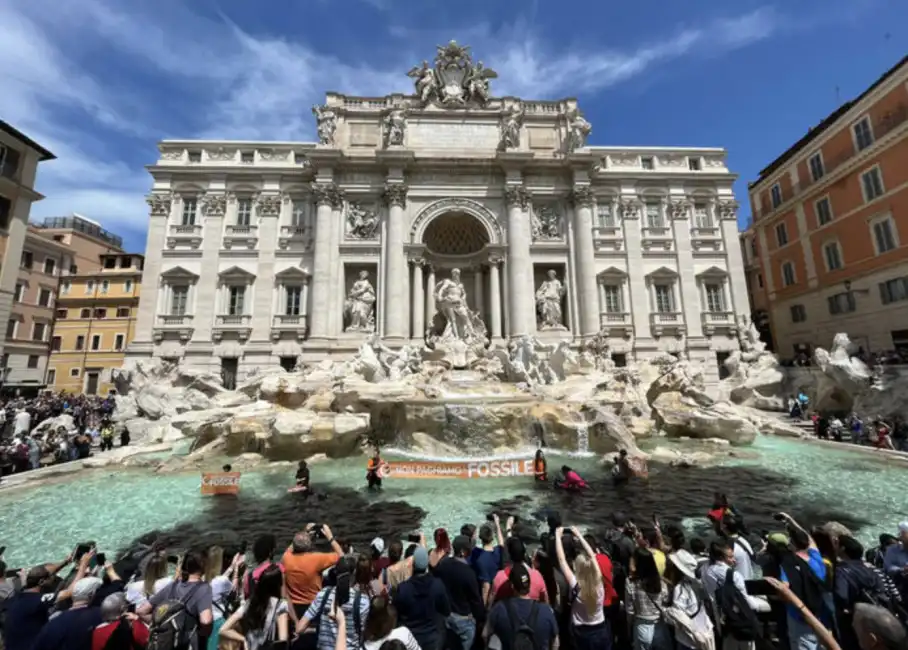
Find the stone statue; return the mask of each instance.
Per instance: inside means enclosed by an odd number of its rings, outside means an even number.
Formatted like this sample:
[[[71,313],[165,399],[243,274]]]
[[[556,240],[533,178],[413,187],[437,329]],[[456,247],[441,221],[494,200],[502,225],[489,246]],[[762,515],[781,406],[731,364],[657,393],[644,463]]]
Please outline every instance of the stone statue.
[[[360,204],[351,201],[347,206],[347,223],[349,236],[356,239],[373,239],[377,237],[379,218],[377,213],[373,210],[364,209]]]
[[[558,278],[555,270],[548,270],[547,275],[547,280],[542,283],[535,295],[536,304],[540,319],[540,330],[566,330],[563,323],[562,300],[566,292],[564,285]]]
[[[506,150],[519,148],[520,142],[520,131],[525,112],[522,104],[515,104],[506,115],[502,118],[501,127],[501,149]]]
[[[383,127],[385,142],[385,146],[403,146],[407,123],[407,110],[403,107],[394,107],[384,118]]]
[[[468,100],[472,100],[482,106],[486,105],[490,98],[490,94],[489,79],[498,78],[498,73],[491,69],[485,68],[482,61],[478,61],[475,66],[469,67],[464,83],[466,90]]]
[[[455,268],[451,273],[451,277],[438,282],[435,288],[435,298],[438,311],[446,319],[445,328],[440,340],[460,340],[467,341],[475,338],[476,334],[473,328],[472,316],[468,307],[466,290],[460,279],[460,270]]]
[[[316,118],[317,124],[317,131],[320,144],[325,145],[334,145],[335,141],[335,134],[337,126],[337,116],[333,109],[326,105],[320,106],[316,105],[311,109]]]
[[[551,205],[533,205],[532,228],[532,235],[534,240],[557,240],[561,238],[560,225],[560,218],[556,208]]]
[[[592,130],[592,126],[581,114],[578,109],[574,109],[568,116],[569,137],[568,138],[568,152],[571,153],[585,146],[586,141]]]
[[[345,330],[347,332],[375,332],[374,308],[376,297],[375,291],[369,279],[368,271],[362,270],[359,274],[359,278],[352,286],[345,303],[345,313],[349,323]]]
[[[415,80],[415,91],[420,100],[423,105],[427,104],[433,96],[437,98],[439,93],[439,85],[435,70],[424,60],[421,67],[417,65],[406,74]]]

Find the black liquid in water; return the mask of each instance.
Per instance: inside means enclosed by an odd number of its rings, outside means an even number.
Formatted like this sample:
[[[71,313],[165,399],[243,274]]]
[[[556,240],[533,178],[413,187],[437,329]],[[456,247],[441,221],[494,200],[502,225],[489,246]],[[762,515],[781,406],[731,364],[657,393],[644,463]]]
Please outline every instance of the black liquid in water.
[[[489,512],[518,515],[526,522],[544,520],[546,511],[559,511],[566,525],[576,525],[596,531],[608,527],[612,513],[620,510],[642,526],[649,523],[655,513],[664,522],[679,522],[687,517],[702,522],[702,531],[707,529],[706,515],[716,492],[723,492],[744,515],[751,532],[779,530],[780,525],[771,515],[782,510],[794,516],[804,527],[835,520],[855,530],[871,523],[855,514],[841,511],[832,500],[807,503],[794,500],[792,496],[797,479],[764,469],[744,467],[672,468],[652,463],[648,479],[638,479],[621,488],[614,488],[609,473],[598,469],[585,475],[593,490],[579,495],[556,491],[549,486],[536,486],[529,479],[525,488],[515,487],[513,496],[486,504]],[[403,501],[393,501],[393,482],[386,481],[382,499],[366,491],[315,485],[315,489],[326,494],[324,499],[288,493],[270,499],[245,495],[212,499],[207,510],[166,530],[144,532],[136,541],[160,538],[173,548],[199,547],[217,544],[233,550],[244,541],[251,545],[256,536],[269,532],[276,536],[280,550],[308,523],[329,524],[337,538],[364,550],[373,538],[405,539],[408,534],[421,528],[425,512]],[[449,521],[446,526],[453,536],[462,524],[480,522]],[[274,475],[275,486],[286,484],[284,476]],[[533,531],[522,525],[521,536],[532,537]]]

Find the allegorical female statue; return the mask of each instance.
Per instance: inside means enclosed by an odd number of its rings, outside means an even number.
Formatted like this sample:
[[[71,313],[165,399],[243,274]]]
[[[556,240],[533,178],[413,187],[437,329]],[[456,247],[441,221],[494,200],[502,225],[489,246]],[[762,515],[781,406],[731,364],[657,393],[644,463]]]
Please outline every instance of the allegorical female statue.
[[[368,278],[368,271],[362,270],[359,274],[359,278],[352,286],[345,303],[345,313],[349,323],[344,331],[351,332],[373,332],[375,328],[374,307],[376,300],[375,290]]]
[[[555,270],[548,270],[547,275],[547,280],[542,283],[536,292],[535,297],[537,308],[540,318],[540,329],[565,329],[563,322],[562,301],[566,291],[564,286],[558,278]]]

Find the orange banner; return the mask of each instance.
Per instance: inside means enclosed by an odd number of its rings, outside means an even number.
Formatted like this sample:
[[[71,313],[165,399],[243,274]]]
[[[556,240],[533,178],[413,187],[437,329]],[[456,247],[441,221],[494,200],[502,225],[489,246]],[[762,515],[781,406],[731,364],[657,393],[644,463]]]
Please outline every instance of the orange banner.
[[[201,495],[209,495],[238,494],[240,489],[240,482],[241,474],[238,472],[214,472],[214,473],[202,473]]]
[[[495,478],[519,476],[534,476],[534,459],[518,459],[516,460],[502,460],[458,462],[412,461],[395,461],[384,463],[380,469],[381,476],[385,478],[428,479],[458,479]]]

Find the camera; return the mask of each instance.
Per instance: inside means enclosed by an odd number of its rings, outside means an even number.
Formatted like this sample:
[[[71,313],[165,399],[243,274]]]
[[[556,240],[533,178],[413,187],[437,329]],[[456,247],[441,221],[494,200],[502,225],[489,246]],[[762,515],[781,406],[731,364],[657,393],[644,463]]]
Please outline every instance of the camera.
[[[106,565],[106,555],[103,553],[97,553],[96,558],[95,557],[97,566],[102,566],[102,567]]]
[[[421,535],[418,533],[411,533],[407,535],[407,541],[411,543],[419,543],[421,540]]]
[[[180,559],[178,555],[168,555],[167,558],[167,562],[171,564],[178,564]]]
[[[773,515],[773,519],[777,521],[783,521],[786,519],[779,513],[774,513]]]
[[[74,561],[78,562],[87,553],[91,552],[95,547],[96,543],[92,541],[88,541],[90,542],[79,543],[75,550],[74,557]]]

